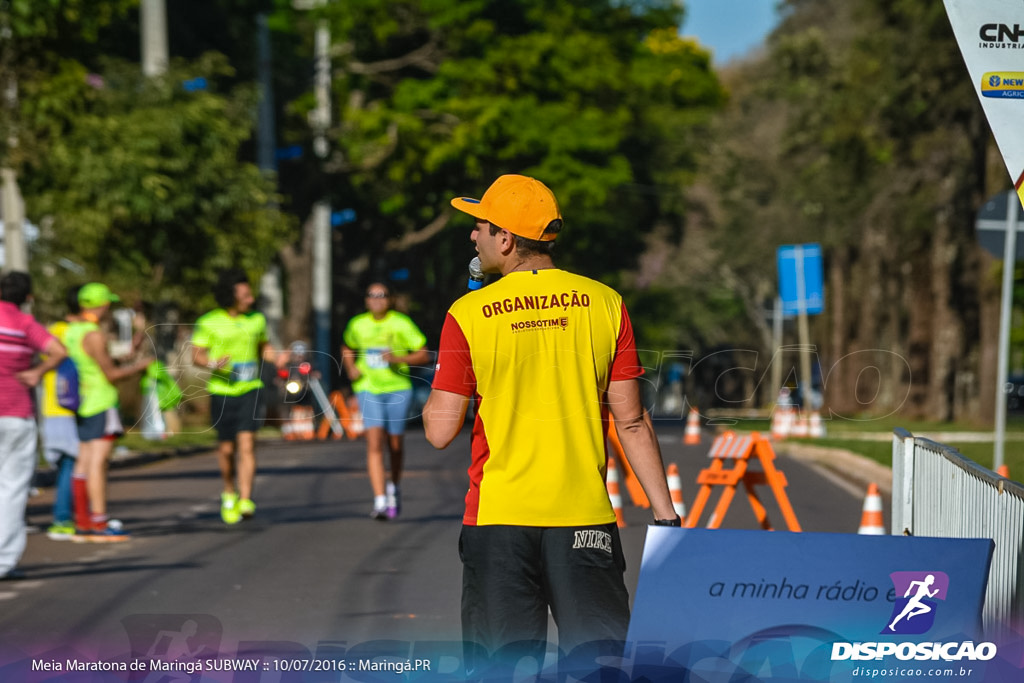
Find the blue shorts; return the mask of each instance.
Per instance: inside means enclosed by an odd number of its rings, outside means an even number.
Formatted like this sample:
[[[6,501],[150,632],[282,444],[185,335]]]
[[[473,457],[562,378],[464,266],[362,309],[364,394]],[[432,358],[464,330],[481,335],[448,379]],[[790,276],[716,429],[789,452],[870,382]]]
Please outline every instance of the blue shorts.
[[[397,392],[375,394],[368,392],[358,392],[358,398],[365,428],[385,428],[388,434],[395,435],[404,434],[412,393],[411,389]]]
[[[105,411],[89,417],[77,416],[77,423],[78,438],[81,442],[85,442],[102,439],[113,440],[120,437],[124,431],[117,408],[111,408]]]

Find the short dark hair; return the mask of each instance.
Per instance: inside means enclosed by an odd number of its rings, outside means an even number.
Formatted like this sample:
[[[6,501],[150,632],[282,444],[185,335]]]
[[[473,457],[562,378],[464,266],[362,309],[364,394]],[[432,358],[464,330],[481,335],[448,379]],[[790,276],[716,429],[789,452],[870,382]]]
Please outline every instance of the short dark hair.
[[[513,238],[518,253],[523,256],[536,255],[552,256],[555,246],[555,240],[544,241],[525,238],[510,232]],[[554,219],[545,230],[543,234],[556,234],[561,230],[562,222],[560,219]],[[492,223],[490,225],[490,233],[492,236],[497,234],[502,228]]]
[[[77,315],[81,313],[81,306],[78,299],[78,295],[79,291],[82,287],[82,285],[72,285],[67,288],[65,295],[65,304],[67,309],[67,313],[71,315]]]
[[[11,271],[4,275],[0,280],[0,300],[2,300],[20,306],[24,304],[32,292],[31,278],[29,274],[21,271]]]
[[[221,271],[214,289],[214,297],[218,305],[222,308],[229,308],[235,304],[235,286],[239,284],[248,284],[249,282],[247,275],[243,270],[236,268],[229,268]]]

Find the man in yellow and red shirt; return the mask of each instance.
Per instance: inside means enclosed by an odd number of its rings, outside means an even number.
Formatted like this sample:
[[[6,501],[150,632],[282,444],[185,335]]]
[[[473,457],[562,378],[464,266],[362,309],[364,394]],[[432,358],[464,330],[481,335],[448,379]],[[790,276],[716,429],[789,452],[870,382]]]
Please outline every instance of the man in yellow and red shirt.
[[[559,646],[566,652],[585,641],[625,639],[629,618],[628,597],[622,576],[625,564],[605,481],[608,454],[605,439],[610,411],[625,452],[651,502],[656,523],[678,526],[653,425],[641,402],[637,378],[642,373],[628,316],[619,293],[599,282],[555,268],[550,251],[563,224],[556,199],[544,184],[527,176],[501,176],[480,199],[456,198],[451,205],[477,219],[472,234],[484,273],[501,273],[501,279],[485,288],[470,292],[451,305],[443,328],[433,389],[423,415],[427,439],[437,448],[445,448],[460,430],[470,401],[475,401],[470,482],[459,548],[464,567],[462,607],[463,637],[493,653],[508,643],[531,640],[544,647],[549,607],[559,630]],[[467,667],[472,669],[471,647],[467,647]]]

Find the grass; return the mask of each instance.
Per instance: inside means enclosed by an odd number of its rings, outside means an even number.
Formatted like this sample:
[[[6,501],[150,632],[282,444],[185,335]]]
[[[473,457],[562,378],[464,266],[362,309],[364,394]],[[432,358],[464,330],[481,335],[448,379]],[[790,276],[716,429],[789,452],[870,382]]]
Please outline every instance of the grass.
[[[900,426],[916,436],[923,436],[956,449],[967,458],[987,468],[992,468],[994,457],[994,442],[992,438],[969,439],[956,439],[955,432],[976,435],[991,435],[993,426],[980,426],[976,424],[949,422],[916,421],[890,416],[884,418],[855,420],[833,419],[825,422],[827,437],[805,441],[810,445],[847,450],[891,467],[893,430]],[[1004,462],[1008,467],[1012,478],[1019,480],[1024,476],[1024,416],[1014,415],[1007,418]],[[732,428],[737,430],[770,433],[771,424],[769,419],[739,419]]]
[[[131,431],[127,433],[118,441],[117,445],[132,451],[150,452],[192,447],[205,447],[214,448],[216,444],[216,433],[211,429],[207,428],[202,431],[184,431],[161,440],[150,440],[143,438],[141,433]]]

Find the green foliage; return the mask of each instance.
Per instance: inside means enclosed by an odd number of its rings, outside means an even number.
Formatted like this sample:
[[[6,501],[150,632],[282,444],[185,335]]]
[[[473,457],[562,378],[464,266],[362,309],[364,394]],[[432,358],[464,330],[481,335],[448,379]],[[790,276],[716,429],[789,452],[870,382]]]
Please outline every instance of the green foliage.
[[[256,273],[265,268],[286,234],[291,221],[273,208],[273,185],[255,166],[238,161],[239,147],[251,135],[254,92],[248,87],[221,94],[216,91],[217,80],[231,76],[230,66],[218,55],[208,55],[195,63],[175,65],[162,79],[144,79],[136,66],[110,62],[100,76],[87,74],[79,64],[66,61],[52,77],[24,84],[22,106],[25,131],[21,174],[29,215],[44,228],[44,238],[35,262],[45,265],[63,257],[83,266],[88,278],[104,279],[121,290],[151,301],[174,301],[200,307],[211,304],[209,289],[218,268],[238,264]],[[183,81],[204,76],[212,86],[210,90],[186,91]],[[43,278],[54,270],[42,269]]]
[[[421,263],[424,248],[466,257],[439,262],[431,272],[415,267],[416,284],[441,286],[431,314],[439,317],[472,253],[467,237],[472,223],[456,215],[454,226],[414,250],[395,246],[395,240],[418,231],[444,211],[453,196],[481,194],[500,173],[526,173],[540,178],[555,190],[567,222],[559,247],[559,263],[614,282],[622,270],[632,267],[645,244],[644,237],[658,221],[679,225],[685,212],[677,187],[692,180],[705,123],[724,98],[704,49],[677,36],[680,8],[677,2],[620,3],[603,0],[554,4],[537,0],[478,0],[455,3],[439,0],[352,0],[309,13],[330,22],[332,36],[343,37],[333,90],[342,123],[334,140],[354,195],[338,201],[357,202],[361,221],[345,232],[346,258],[366,257],[386,267]],[[312,105],[308,97],[296,109]]]
[[[101,29],[110,24],[115,18],[123,16],[129,9],[137,6],[139,0],[5,0],[0,6],[0,25],[5,24],[10,27],[13,37],[21,39],[42,39],[53,38],[73,26],[79,38],[88,41],[95,41]]]

